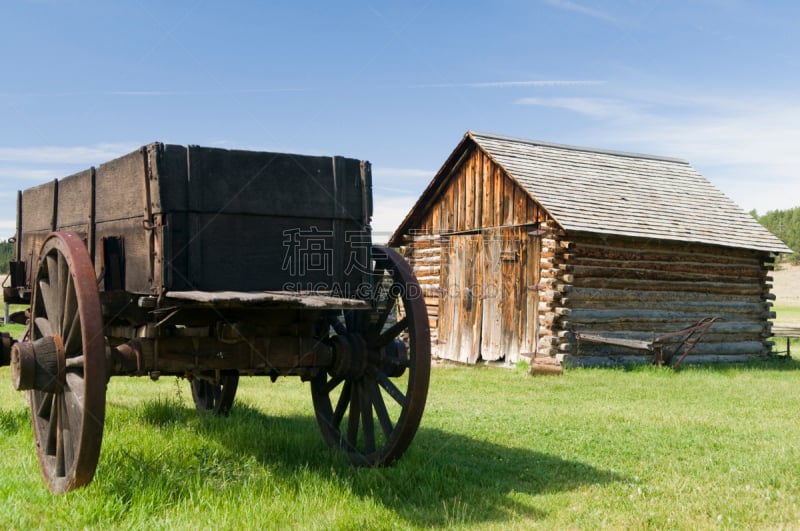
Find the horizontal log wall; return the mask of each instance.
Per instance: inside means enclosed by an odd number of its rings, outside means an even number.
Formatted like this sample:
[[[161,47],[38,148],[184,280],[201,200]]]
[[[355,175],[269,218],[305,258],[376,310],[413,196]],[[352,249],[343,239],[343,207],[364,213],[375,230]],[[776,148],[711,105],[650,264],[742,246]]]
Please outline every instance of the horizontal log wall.
[[[613,338],[651,340],[660,335],[686,327],[705,317],[720,317],[722,321],[716,322],[692,352],[691,361],[745,359],[768,354],[772,345],[765,340],[771,335],[771,287],[769,273],[773,259],[770,253],[679,242],[669,242],[587,234],[556,234],[545,240],[542,260],[545,265],[542,298],[545,302],[540,303],[541,335],[539,354],[562,355],[578,363],[595,363],[599,360],[635,361],[643,356],[653,359],[649,352],[620,346],[576,341],[574,332],[590,333]]]

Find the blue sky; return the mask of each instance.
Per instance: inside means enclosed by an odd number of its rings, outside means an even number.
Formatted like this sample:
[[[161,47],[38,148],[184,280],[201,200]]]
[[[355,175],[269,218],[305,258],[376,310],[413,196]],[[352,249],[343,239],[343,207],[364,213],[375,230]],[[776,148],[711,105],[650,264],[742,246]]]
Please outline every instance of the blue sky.
[[[152,141],[312,154],[344,155],[373,162],[376,233],[392,231],[468,129],[590,147],[684,158],[746,210],[800,207],[800,2],[733,0],[562,0],[313,2],[24,0],[3,2],[0,25],[0,239],[14,235],[15,191],[110,160]]]

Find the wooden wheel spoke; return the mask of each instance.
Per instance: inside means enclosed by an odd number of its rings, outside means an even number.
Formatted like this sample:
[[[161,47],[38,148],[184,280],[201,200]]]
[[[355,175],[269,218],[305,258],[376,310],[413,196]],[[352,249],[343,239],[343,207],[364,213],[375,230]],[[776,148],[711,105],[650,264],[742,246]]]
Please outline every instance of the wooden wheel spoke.
[[[65,396],[71,409],[75,411],[83,411],[85,404],[85,382],[81,373],[71,371],[66,373],[66,391]]]
[[[373,277],[377,280],[376,284],[379,284],[384,277],[386,271],[385,267],[383,267],[381,263],[377,263],[373,270]],[[375,258],[374,255],[373,258]]]
[[[394,383],[390,380],[386,374],[381,371],[377,371],[376,378],[381,387],[401,406],[405,407],[406,403],[406,397]]]
[[[57,308],[58,304],[56,292],[54,288],[50,282],[45,280],[40,280],[38,285],[44,307],[44,314],[51,324],[60,324],[60,320],[55,317],[60,315],[60,310]],[[59,329],[53,329],[51,333],[60,333]]]
[[[357,447],[359,422],[360,416],[360,402],[358,388],[358,384],[353,384],[350,389],[350,398],[349,396],[350,409],[348,418],[347,435],[347,442],[351,450],[355,450]]]
[[[79,317],[78,308],[77,296],[75,291],[74,282],[71,276],[68,275],[66,285],[67,285],[65,295],[63,301],[63,314],[61,324],[61,329],[63,334],[69,334],[75,319]]]
[[[68,393],[64,395],[64,431],[66,435],[65,442],[65,455],[68,463],[72,463],[77,459],[76,451],[77,437],[75,437],[73,431],[79,431],[82,419],[87,422],[95,423],[99,420],[90,416],[86,419],[81,418],[83,409],[82,394],[76,393]],[[74,378],[79,378],[76,374]]]
[[[35,326],[41,336],[39,337],[53,336],[54,332],[50,323],[49,320],[43,317],[35,317],[34,322]]]
[[[359,394],[361,415],[362,430],[364,435],[364,452],[369,455],[375,451],[375,441],[374,424],[372,412],[371,396],[367,389],[368,381],[362,381],[359,386],[360,390]]]
[[[376,381],[372,381],[369,388],[372,404],[380,424],[385,437],[388,439],[394,428],[379,387]]]
[[[53,394],[54,395],[46,395],[43,401],[49,404],[47,408],[49,413],[48,418],[47,434],[45,448],[45,455],[56,455],[58,440],[58,402],[57,395]]]
[[[53,409],[59,411],[55,424],[57,425],[57,432],[56,437],[57,439],[55,457],[56,464],[55,477],[62,477],[66,476],[66,468],[64,446],[65,448],[65,433],[63,423],[65,419],[63,418],[62,411],[63,406],[62,403],[57,403]]]
[[[375,346],[383,346],[389,343],[400,335],[408,326],[408,321],[406,316],[394,325],[379,335]]]
[[[346,326],[339,320],[338,316],[331,316],[329,320],[330,325],[337,334],[346,334],[347,330]]]
[[[344,381],[344,377],[338,376],[330,379],[325,385],[323,389],[325,393],[329,394],[340,384]]]
[[[390,292],[387,298],[386,303],[386,307],[381,312],[375,325],[375,330],[379,333],[382,331],[389,317],[396,306],[397,300],[397,296],[392,294],[392,290],[390,288]]]
[[[70,328],[65,330],[66,335],[64,340],[65,354],[67,358],[75,357],[81,355],[82,351],[82,336],[80,327],[81,323],[80,316],[76,313],[70,324]]]
[[[52,395],[49,395],[48,397],[40,401],[38,406],[36,410],[36,414],[39,419],[49,420],[51,414],[51,410],[53,402],[52,399]]]
[[[332,424],[335,429],[339,429],[345,413],[350,402],[351,392],[351,387],[352,385],[350,381],[346,381],[343,387],[332,417]]]

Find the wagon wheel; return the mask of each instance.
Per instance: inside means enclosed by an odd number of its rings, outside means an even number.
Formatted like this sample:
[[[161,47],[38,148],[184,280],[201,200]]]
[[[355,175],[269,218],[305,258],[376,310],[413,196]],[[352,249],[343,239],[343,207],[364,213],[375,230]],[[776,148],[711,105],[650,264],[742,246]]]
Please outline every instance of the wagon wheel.
[[[52,233],[42,246],[34,290],[29,339],[16,344],[12,357],[12,379],[17,390],[28,390],[34,432],[40,466],[49,489],[55,493],[63,493],[87,484],[92,480],[99,457],[104,424],[106,383],[105,346],[100,302],[93,265],[81,239],[72,233]]]
[[[237,370],[221,371],[218,383],[201,377],[192,379],[191,383],[192,397],[196,407],[199,412],[225,416],[229,413],[233,403],[238,386],[239,374]]]
[[[373,309],[366,311],[350,311],[344,315],[344,322],[337,316],[332,316],[330,324],[336,335],[331,338],[336,354],[334,366],[327,371],[321,371],[311,382],[312,394],[316,417],[324,439],[329,446],[342,448],[355,465],[386,466],[401,456],[413,439],[423,414],[430,376],[430,336],[427,312],[419,285],[407,263],[395,252],[383,247],[373,247],[372,252],[375,279],[372,297]]]

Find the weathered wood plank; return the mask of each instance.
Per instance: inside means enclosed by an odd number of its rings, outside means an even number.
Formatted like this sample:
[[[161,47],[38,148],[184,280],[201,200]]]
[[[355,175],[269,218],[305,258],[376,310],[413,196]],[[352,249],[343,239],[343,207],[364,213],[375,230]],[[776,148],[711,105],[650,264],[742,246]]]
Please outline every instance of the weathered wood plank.
[[[503,285],[501,276],[500,255],[501,242],[498,229],[484,231],[484,240],[481,264],[483,271],[484,300],[482,322],[481,356],[485,360],[491,361],[501,359],[504,355],[502,342],[503,328],[503,321],[502,306],[505,302],[503,295]]]

